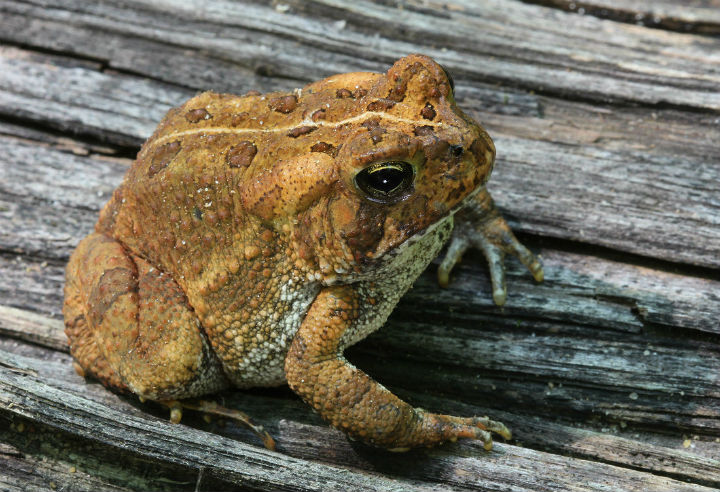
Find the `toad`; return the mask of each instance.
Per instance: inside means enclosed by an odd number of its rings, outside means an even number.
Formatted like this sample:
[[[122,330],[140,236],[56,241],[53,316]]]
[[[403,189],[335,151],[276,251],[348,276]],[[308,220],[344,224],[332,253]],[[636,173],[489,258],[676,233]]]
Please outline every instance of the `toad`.
[[[333,426],[366,443],[397,451],[464,438],[480,439],[489,450],[493,433],[510,438],[507,427],[486,417],[460,417],[427,412],[406,403],[343,358],[343,350],[381,327],[400,298],[448,241],[450,245],[437,273],[441,285],[447,285],[450,271],[468,247],[479,247],[489,261],[495,304],[502,305],[506,298],[504,255],[515,255],[539,282],[544,275],[540,263],[513,235],[485,187],[495,160],[495,148],[488,134],[455,104],[453,81],[442,67],[427,56],[411,55],[396,62],[386,74],[361,72],[336,75],[288,93],[234,95],[205,92],[168,112],[102,210],[94,231],[80,242],[67,265],[64,308],[66,332],[78,371],[112,388],[170,405],[179,416],[175,402],[231,387],[244,388],[286,384]]]

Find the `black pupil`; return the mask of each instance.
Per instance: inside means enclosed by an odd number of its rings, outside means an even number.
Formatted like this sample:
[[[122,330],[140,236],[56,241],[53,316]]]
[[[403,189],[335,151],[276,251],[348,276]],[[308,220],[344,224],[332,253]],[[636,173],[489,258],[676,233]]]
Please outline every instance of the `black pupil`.
[[[391,203],[397,200],[402,200],[411,189],[413,185],[414,171],[410,163],[403,161],[391,161],[374,164],[362,170],[356,175],[355,180],[357,187],[367,195],[370,199],[386,203]]]
[[[387,166],[368,172],[368,184],[375,189],[384,193],[389,193],[396,189],[403,181],[404,177],[404,173],[402,169],[395,167]]]

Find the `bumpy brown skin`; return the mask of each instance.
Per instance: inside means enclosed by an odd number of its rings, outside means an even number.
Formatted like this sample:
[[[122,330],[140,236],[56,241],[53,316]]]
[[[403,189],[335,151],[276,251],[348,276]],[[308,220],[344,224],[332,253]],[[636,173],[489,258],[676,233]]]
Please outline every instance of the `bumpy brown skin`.
[[[150,400],[166,401],[197,396],[228,387],[270,386],[286,383],[335,426],[368,443],[393,449],[430,445],[460,437],[479,438],[490,446],[490,430],[509,438],[507,428],[486,418],[463,418],[431,414],[415,409],[345,361],[341,351],[381,326],[398,300],[449,238],[455,213],[463,219],[440,271],[441,284],[447,282],[450,269],[468,246],[480,246],[491,261],[496,303],[504,302],[503,255],[516,254],[540,280],[543,272],[535,257],[519,244],[495,209],[484,186],[494,163],[494,147],[488,135],[455,105],[450,81],[441,66],[425,56],[411,55],[396,62],[387,74],[355,73],[333,76],[291,93],[239,96],[203,93],[167,114],[101,213],[95,232],[81,242],[68,264],[64,311],[67,333],[79,370],[116,389],[130,391]],[[408,163],[412,170],[409,184],[390,199],[370,195],[357,184],[356,175],[371,165],[391,161]]]

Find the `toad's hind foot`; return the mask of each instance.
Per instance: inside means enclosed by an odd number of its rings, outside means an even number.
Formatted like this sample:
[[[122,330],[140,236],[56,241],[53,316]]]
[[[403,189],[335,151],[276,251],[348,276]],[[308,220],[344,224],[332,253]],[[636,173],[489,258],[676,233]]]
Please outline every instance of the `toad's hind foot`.
[[[253,422],[250,416],[241,411],[224,407],[219,405],[215,401],[199,400],[168,400],[158,402],[170,408],[170,419],[172,423],[179,423],[182,417],[182,409],[184,408],[202,412],[206,414],[216,415],[236,420],[248,428],[260,438],[267,449],[274,451],[276,446],[275,442],[268,432],[264,430],[263,426]]]

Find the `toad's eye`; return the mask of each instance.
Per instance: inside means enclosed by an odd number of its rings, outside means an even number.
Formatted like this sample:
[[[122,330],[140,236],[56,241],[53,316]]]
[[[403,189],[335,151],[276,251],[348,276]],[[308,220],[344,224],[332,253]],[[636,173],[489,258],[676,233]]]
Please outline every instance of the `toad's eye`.
[[[447,78],[451,88],[451,91],[455,92],[454,91],[455,86],[454,81],[450,73],[445,67],[441,66],[441,67]]]
[[[414,170],[411,164],[403,161],[389,161],[374,164],[360,171],[355,177],[356,186],[368,196],[372,200],[387,203],[398,201],[406,197],[413,184]]]

